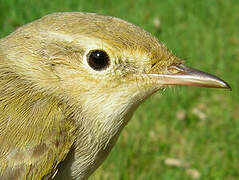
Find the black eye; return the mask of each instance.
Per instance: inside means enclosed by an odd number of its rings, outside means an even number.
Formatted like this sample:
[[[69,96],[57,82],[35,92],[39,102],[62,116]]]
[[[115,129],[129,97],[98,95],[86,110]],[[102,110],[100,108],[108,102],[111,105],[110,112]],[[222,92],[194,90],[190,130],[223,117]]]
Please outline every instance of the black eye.
[[[87,61],[88,61],[89,66],[95,70],[99,71],[102,70],[106,69],[109,65],[110,63],[110,61],[109,57],[105,51],[101,50],[95,50],[90,52],[89,52]]]

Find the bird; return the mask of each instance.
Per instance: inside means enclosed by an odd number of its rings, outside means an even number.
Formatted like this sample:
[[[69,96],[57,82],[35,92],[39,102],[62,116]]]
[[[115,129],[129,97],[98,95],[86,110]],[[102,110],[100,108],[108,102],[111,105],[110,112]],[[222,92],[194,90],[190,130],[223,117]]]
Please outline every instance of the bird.
[[[16,179],[33,180],[59,179],[86,180],[99,167],[106,158],[115,144],[122,130],[129,121],[137,108],[146,99],[156,92],[161,92],[170,87],[178,86],[193,86],[230,89],[229,84],[215,76],[187,66],[181,58],[177,57],[161,42],[155,37],[139,27],[119,18],[92,13],[82,12],[61,12],[48,15],[20,27],[10,34],[0,40],[0,166],[0,180]]]

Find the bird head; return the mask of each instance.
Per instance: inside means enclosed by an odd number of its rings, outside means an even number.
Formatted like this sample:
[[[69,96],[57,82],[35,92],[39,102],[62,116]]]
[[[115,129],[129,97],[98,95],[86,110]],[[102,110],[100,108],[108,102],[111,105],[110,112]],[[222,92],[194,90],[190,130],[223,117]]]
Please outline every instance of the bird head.
[[[38,90],[42,90],[60,97],[70,99],[77,103],[90,115],[94,114],[91,119],[108,120],[105,122],[115,121],[116,117],[123,120],[126,113],[136,108],[142,101],[155,92],[166,87],[177,85],[198,86],[220,88],[229,88],[228,84],[215,76],[188,67],[183,65],[183,61],[170,52],[167,47],[150,34],[138,27],[121,19],[88,13],[56,13],[44,17],[22,27],[5,39],[8,44],[8,48],[4,51],[8,56],[9,61],[16,66],[18,73],[22,74],[24,78],[34,83]]]

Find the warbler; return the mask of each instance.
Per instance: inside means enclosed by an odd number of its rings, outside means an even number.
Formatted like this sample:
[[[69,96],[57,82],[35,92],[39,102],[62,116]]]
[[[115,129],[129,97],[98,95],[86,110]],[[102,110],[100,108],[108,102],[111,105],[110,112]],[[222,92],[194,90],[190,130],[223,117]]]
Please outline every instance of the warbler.
[[[73,179],[87,179],[105,159],[115,144],[122,130],[132,116],[137,107],[149,96],[170,86],[179,85],[219,88],[231,88],[228,84],[215,76],[185,66],[182,60],[174,55],[167,47],[149,33],[134,25],[118,18],[89,13],[73,12],[51,14],[19,28],[14,32],[0,40],[0,172],[0,180],[17,179],[25,180],[56,179],[68,180]]]

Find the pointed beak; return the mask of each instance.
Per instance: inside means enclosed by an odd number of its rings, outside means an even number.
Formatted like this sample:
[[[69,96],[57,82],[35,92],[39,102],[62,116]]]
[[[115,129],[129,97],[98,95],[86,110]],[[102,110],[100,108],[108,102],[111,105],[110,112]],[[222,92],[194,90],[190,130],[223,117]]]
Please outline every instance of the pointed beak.
[[[231,90],[231,88],[228,83],[217,77],[208,73],[203,72],[186,66],[182,64],[178,65],[171,65],[169,69],[172,73],[164,74],[155,73],[150,73],[148,74],[151,78],[156,80],[158,84],[167,85],[175,85],[194,86],[202,87],[215,88],[225,88]]]

